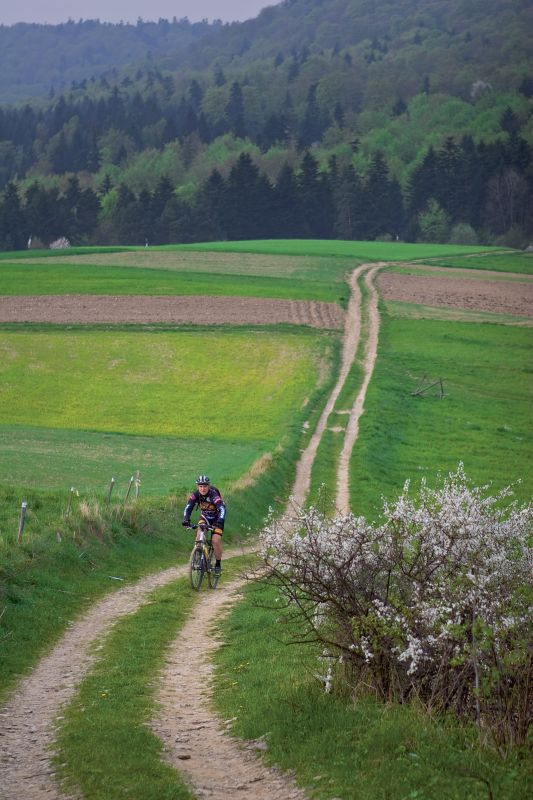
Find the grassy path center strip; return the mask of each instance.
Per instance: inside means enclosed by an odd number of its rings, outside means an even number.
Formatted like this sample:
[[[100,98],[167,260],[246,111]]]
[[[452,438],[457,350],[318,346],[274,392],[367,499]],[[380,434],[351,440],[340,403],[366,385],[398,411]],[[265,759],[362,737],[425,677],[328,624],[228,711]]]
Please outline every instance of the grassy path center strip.
[[[134,797],[138,800],[184,800],[193,796],[179,772],[162,760],[163,743],[150,729],[149,722],[153,718],[157,677],[167,659],[167,649],[188,619],[195,621],[198,602],[209,605],[224,597],[224,588],[246,563],[243,558],[226,559],[221,591],[194,593],[186,578],[156,589],[141,608],[121,621],[104,643],[99,645],[98,660],[80,686],[77,694],[64,713],[56,743],[57,754],[55,760],[65,787],[70,790],[80,787],[86,800],[111,800]]]

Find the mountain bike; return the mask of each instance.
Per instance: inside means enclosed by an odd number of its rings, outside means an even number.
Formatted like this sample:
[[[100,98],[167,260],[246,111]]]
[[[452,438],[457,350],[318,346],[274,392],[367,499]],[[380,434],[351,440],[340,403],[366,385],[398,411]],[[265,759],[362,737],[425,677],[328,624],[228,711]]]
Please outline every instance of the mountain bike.
[[[189,573],[191,586],[194,590],[199,591],[201,587],[204,577],[207,573],[209,588],[216,589],[219,579],[219,574],[215,574],[215,557],[212,539],[214,528],[205,524],[201,523],[196,526],[189,526],[189,529],[199,531],[198,538],[191,553],[189,564]]]

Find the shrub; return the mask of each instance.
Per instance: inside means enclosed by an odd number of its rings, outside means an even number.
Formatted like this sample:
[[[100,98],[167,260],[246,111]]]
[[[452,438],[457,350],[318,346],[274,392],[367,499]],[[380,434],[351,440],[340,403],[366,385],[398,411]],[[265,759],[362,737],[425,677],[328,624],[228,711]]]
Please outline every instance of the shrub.
[[[480,728],[490,732],[502,752],[511,745],[524,742],[532,712],[532,657],[529,650],[532,555],[530,536],[533,507],[502,506],[502,501],[512,493],[507,489],[494,496],[486,496],[486,488],[470,488],[461,464],[457,472],[446,477],[441,488],[431,490],[423,481],[417,498],[410,497],[408,482],[396,502],[383,504],[384,522],[377,527],[350,514],[327,518],[314,508],[297,513],[298,531],[287,527],[287,522],[269,524],[262,535],[263,556],[269,569],[269,580],[275,580],[286,600],[289,619],[296,623],[295,638],[322,643],[325,666],[321,677],[327,690],[335,686],[334,678],[342,675],[353,691],[369,688],[382,699],[404,702],[416,697],[432,710],[452,711],[476,721]]]
[[[61,237],[51,242],[48,249],[67,249],[71,247],[69,240],[65,237]]]
[[[476,232],[469,223],[457,223],[452,227],[449,238],[449,244],[468,245],[477,245],[479,242]]]

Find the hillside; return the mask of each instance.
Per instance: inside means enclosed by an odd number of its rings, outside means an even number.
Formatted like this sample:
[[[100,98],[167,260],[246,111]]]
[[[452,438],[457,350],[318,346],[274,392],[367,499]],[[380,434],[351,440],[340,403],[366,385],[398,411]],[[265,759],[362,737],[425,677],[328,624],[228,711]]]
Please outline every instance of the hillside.
[[[117,68],[129,57],[132,63],[76,82],[65,93],[34,105],[0,107],[0,189],[4,188],[12,212],[0,214],[0,247],[24,246],[30,235],[46,243],[63,234],[77,243],[132,243],[280,237],[353,238],[399,237],[412,240],[447,241],[452,234],[465,244],[499,242],[521,246],[532,236],[533,198],[533,85],[530,36],[533,7],[530,2],[434,2],[427,0],[367,3],[362,0],[289,0],[242,24],[192,26],[185,21],[131,26],[104,26],[96,22],[60,26],[53,41],[71,43],[74,35],[114,37],[155,44],[153,58],[134,63],[139,49],[117,44]],[[22,216],[12,209],[15,191]],[[76,208],[80,189],[86,190],[80,208]],[[66,219],[74,207],[76,221]]]
[[[149,62],[160,53],[179,53],[203,36],[210,27],[206,22],[191,23],[186,19],[174,21],[161,20],[157,23],[139,21],[137,25],[104,23],[97,20],[70,21],[59,25],[18,23],[12,26],[0,25],[0,103],[14,103],[25,100],[50,97],[78,83],[84,86],[102,75],[106,71],[119,69],[128,64]]]

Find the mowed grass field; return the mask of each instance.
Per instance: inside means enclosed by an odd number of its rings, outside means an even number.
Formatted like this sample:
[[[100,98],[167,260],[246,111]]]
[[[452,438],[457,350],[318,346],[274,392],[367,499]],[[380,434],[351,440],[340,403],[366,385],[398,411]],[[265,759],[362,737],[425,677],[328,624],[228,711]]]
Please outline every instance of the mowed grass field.
[[[451,258],[451,257],[435,259],[432,263],[437,266],[460,268],[464,268],[474,270],[490,270],[499,271],[507,273],[515,273],[533,275],[533,252],[522,252],[514,251],[505,253],[487,253],[481,256],[469,255]]]
[[[0,262],[1,293],[5,295],[63,295],[68,294],[117,295],[196,296],[200,295],[257,297],[287,299],[318,300],[346,305],[349,297],[345,282],[348,267],[347,262],[331,259],[292,259],[285,267],[276,263],[276,259],[270,259],[270,270],[265,264],[266,258],[258,256],[248,257],[245,266],[236,259],[200,259],[183,257],[161,252],[141,253],[120,253],[113,259],[108,256],[74,256],[57,262],[47,258],[35,263],[22,259],[15,263]],[[120,262],[107,264],[108,260]]]
[[[399,493],[405,480],[410,479],[414,490],[423,475],[433,484],[439,472],[445,474],[463,461],[468,476],[477,486],[492,482],[495,490],[513,483],[516,497],[527,502],[533,494],[531,402],[533,371],[531,364],[533,332],[530,328],[500,324],[395,318],[383,309],[377,361],[365,403],[366,410],[360,421],[360,439],[354,451],[351,466],[351,500],[355,512],[375,516],[381,505],[381,496],[392,497]],[[442,399],[438,385],[419,396],[412,395],[419,386],[425,387],[442,377],[445,395]]]
[[[6,484],[57,487],[67,484],[82,488],[104,487],[112,474],[128,477],[132,470],[141,469],[144,490],[162,495],[176,486],[186,486],[195,472],[210,470],[228,484],[238,479],[262,453],[272,450],[294,425],[317,385],[331,368],[331,336],[310,331],[226,330],[223,335],[218,331],[168,331],[75,329],[35,330],[28,328],[0,331],[0,482]]]

